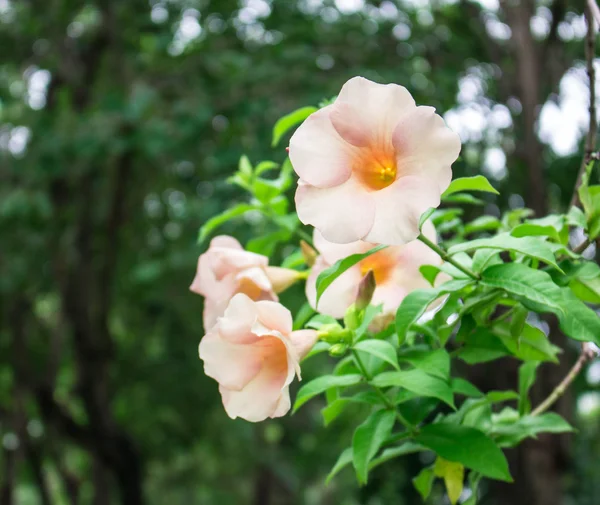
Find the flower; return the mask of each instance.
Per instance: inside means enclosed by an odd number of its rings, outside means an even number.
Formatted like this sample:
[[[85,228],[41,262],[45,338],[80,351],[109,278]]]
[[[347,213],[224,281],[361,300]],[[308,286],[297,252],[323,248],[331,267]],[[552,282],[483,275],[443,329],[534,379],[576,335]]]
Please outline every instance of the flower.
[[[207,251],[199,257],[196,275],[189,289],[205,297],[203,320],[205,329],[210,329],[224,312],[232,297],[237,293],[243,293],[253,300],[269,300],[278,301],[277,293],[282,291],[298,279],[298,271],[274,267],[268,267],[268,257],[244,250],[240,244],[235,238],[228,236],[217,236],[211,242]]]
[[[239,417],[254,422],[282,416],[290,409],[289,385],[296,374],[300,381],[299,361],[306,355],[317,339],[317,333],[313,330],[292,331],[292,317],[290,311],[277,302],[269,301],[253,301],[246,295],[241,293],[234,296],[222,316],[200,342],[199,355],[204,362],[205,373],[217,381],[226,412],[233,419]]]
[[[306,282],[306,295],[311,306],[322,313],[337,318],[343,317],[346,311],[356,300],[361,280],[372,269],[376,284],[371,302],[372,306],[383,304],[383,316],[394,314],[400,304],[406,295],[415,289],[431,287],[419,271],[421,265],[441,265],[442,261],[438,254],[434,252],[421,242],[416,240],[401,246],[390,246],[367,257],[339,276],[323,293],[317,307],[316,300],[316,280],[319,274],[338,260],[357,253],[363,253],[373,248],[376,244],[360,241],[349,244],[336,244],[328,241],[315,229],[314,238],[315,247],[321,252]],[[435,227],[428,220],[423,227],[423,234],[432,241],[436,241]]]
[[[404,87],[394,84],[383,85],[356,76],[346,83],[334,103],[314,113],[299,127],[290,140],[289,155],[294,169],[300,178],[295,198],[298,215],[302,223],[314,225],[327,241],[345,244],[361,240],[382,244],[401,245],[409,242],[419,236],[418,223],[421,215],[427,208],[439,206],[441,193],[448,187],[451,179],[451,164],[457,159],[461,146],[459,136],[448,128],[432,107],[417,106],[409,92]]]

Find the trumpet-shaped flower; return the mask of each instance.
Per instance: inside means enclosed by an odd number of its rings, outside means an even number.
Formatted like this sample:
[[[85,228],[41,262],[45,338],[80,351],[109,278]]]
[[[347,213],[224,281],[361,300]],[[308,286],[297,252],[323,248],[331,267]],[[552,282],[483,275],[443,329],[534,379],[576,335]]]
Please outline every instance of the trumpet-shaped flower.
[[[451,164],[457,159],[461,146],[459,136],[448,128],[432,107],[416,106],[414,99],[404,87],[393,84],[383,85],[356,76],[346,83],[334,103],[315,112],[299,127],[290,140],[289,155],[295,171],[300,177],[295,199],[298,215],[301,221],[318,229],[327,241],[340,244],[345,244],[361,240],[373,243],[399,245],[409,242],[419,236],[418,223],[421,215],[427,208],[439,206],[441,193],[448,187],[451,179]]]
[[[223,315],[201,341],[199,348],[199,354],[204,363],[205,374],[217,380],[226,412],[232,418],[240,417],[253,422],[282,416],[290,410],[289,386],[295,375],[300,379],[300,360],[306,355],[317,339],[317,333],[313,330],[292,331],[292,317],[290,312],[279,303],[271,301],[254,301],[241,292],[233,297]]]
[[[253,300],[278,300],[277,293],[283,290],[298,279],[298,271],[268,266],[268,257],[244,250],[240,244],[235,238],[228,236],[217,236],[211,242],[207,251],[199,257],[196,275],[189,289],[205,297],[204,312],[203,316],[205,330],[210,329],[224,312],[232,297],[238,293],[243,293]]]
[[[371,303],[375,305],[383,304],[383,315],[394,314],[404,297],[414,289],[430,287],[430,285],[422,275],[419,269],[422,265],[439,265],[443,262],[440,257],[420,241],[415,241],[399,246],[390,246],[369,256],[340,275],[323,293],[317,306],[316,301],[316,281],[319,274],[338,260],[353,254],[366,252],[373,248],[375,244],[359,241],[348,244],[336,244],[328,241],[315,229],[314,238],[315,246],[320,254],[306,282],[306,294],[311,306],[320,312],[336,318],[343,317],[348,307],[355,302],[361,280],[369,270],[373,271],[376,284]],[[436,240],[435,228],[428,220],[423,227],[423,232],[432,242]]]

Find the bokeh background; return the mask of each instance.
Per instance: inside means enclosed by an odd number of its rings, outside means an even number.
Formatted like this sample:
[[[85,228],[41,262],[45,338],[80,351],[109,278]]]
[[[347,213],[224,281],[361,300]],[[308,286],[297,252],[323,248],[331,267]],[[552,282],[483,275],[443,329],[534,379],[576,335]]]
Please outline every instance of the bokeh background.
[[[322,426],[317,399],[297,415],[255,425],[226,418],[215,383],[204,376],[196,349],[202,334],[202,299],[188,291],[201,247],[195,243],[201,223],[244,197],[226,181],[244,152],[252,161],[285,159],[284,144],[270,149],[271,128],[280,115],[334,96],[347,79],[356,75],[407,86],[420,104],[434,105],[465,142],[455,175],[486,174],[503,195],[484,207],[488,215],[528,205],[539,214],[567,209],[581,157],[589,96],[583,61],[583,2],[567,0],[118,0],[0,0],[0,504],[5,505],[214,505],[413,505],[420,502],[409,481],[427,461],[414,457],[393,461],[373,473],[368,486],[359,489],[349,469],[326,487],[323,480],[363,414],[354,410],[326,430]],[[574,436],[542,437],[509,454],[515,485],[485,485],[481,504],[586,505],[600,504],[600,363],[592,363],[557,407],[579,430]],[[515,386],[515,363],[501,361],[474,371],[472,379],[485,389]],[[546,365],[534,394],[539,398],[556,384],[577,351],[567,346],[560,366]],[[244,241],[268,231],[268,223],[253,219],[226,225],[225,231]],[[308,362],[303,375],[308,378],[332,365],[328,356]],[[302,288],[288,292],[282,300],[291,307],[299,306]],[[441,487],[430,498],[432,504],[445,504]],[[564,346],[560,334],[550,338]]]

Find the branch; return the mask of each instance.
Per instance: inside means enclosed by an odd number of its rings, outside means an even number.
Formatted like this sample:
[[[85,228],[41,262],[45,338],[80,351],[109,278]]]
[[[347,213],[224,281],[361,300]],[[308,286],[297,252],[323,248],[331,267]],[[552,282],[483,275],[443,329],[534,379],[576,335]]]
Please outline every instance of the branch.
[[[578,192],[587,165],[594,157],[594,153],[596,144],[597,128],[596,106],[595,102],[596,98],[594,61],[595,53],[595,39],[594,12],[598,11],[598,7],[594,0],[587,0],[584,11],[587,24],[587,33],[585,43],[585,52],[587,72],[589,83],[590,92],[589,111],[589,126],[585,144],[585,149],[571,200],[569,207],[577,206],[580,202]]]
[[[585,364],[596,356],[596,351],[586,343],[583,343],[581,353],[577,361],[565,377],[543,402],[538,405],[531,413],[532,416],[536,416],[541,414],[548,410],[565,392],[581,371]]]

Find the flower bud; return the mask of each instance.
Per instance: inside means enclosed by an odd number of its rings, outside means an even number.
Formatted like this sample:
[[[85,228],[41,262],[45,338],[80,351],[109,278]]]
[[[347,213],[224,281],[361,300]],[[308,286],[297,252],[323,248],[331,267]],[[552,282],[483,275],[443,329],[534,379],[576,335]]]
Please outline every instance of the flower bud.
[[[369,270],[363,278],[359,284],[358,293],[355,304],[357,310],[362,310],[366,308],[370,303],[376,286],[375,278],[373,270]]]
[[[347,329],[343,328],[338,324],[328,324],[321,326],[317,334],[319,339],[331,344],[336,344],[340,342],[346,342],[350,340],[352,336],[351,331]]]
[[[271,266],[266,266],[266,274],[270,282],[275,293],[281,293],[303,277],[303,273],[296,270]]]
[[[329,355],[333,357],[340,357],[344,355],[348,349],[348,344],[344,343],[339,343],[332,345],[329,350]]]
[[[315,249],[305,241],[301,239],[300,244],[301,251],[305,262],[309,267],[313,266],[318,255]]]

